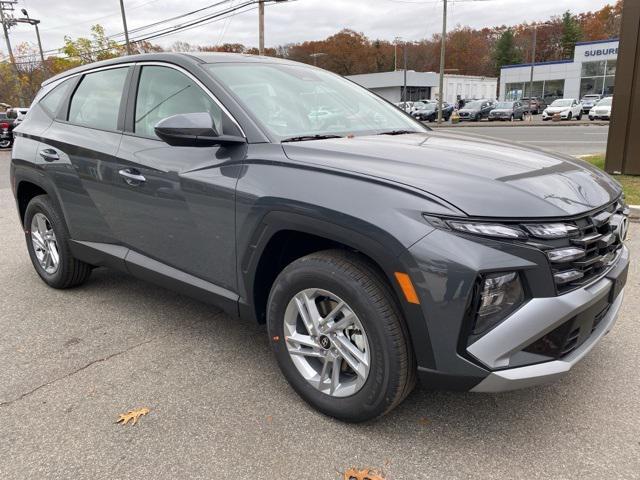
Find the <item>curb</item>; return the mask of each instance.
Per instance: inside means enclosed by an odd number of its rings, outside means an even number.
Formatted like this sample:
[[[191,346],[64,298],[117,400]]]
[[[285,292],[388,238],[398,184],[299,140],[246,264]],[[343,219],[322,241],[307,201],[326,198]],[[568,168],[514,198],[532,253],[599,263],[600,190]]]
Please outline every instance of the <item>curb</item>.
[[[629,219],[633,222],[640,223],[640,205],[629,205],[630,211]]]
[[[524,122],[462,122],[457,124],[445,123],[439,125],[435,122],[431,123],[427,122],[420,122],[432,128],[467,128],[490,127],[507,127],[511,128],[534,127],[555,127],[564,126],[568,127],[601,126],[609,126],[609,122],[591,121],[587,123],[583,122],[546,122],[542,123]]]

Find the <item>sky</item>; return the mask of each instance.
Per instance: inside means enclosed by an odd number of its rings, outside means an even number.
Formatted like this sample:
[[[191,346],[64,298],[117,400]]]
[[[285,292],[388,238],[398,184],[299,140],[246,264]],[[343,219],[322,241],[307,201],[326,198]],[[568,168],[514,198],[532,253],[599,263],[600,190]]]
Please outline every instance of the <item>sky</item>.
[[[321,40],[345,27],[361,32],[369,37],[390,40],[400,36],[405,40],[419,40],[438,32],[442,29],[442,0],[296,0],[266,6],[265,42],[267,47],[308,40]],[[44,51],[63,46],[65,34],[73,37],[88,36],[91,24],[99,23],[105,27],[108,36],[123,32],[119,0],[18,0],[14,16],[21,17],[20,8],[27,8],[30,17],[41,19],[40,30]],[[452,28],[458,25],[477,27],[500,25],[511,25],[545,19],[571,9],[574,13],[600,9],[616,0],[450,0],[448,26]],[[151,41],[166,47],[178,40],[196,44],[242,43],[248,46],[257,46],[257,10],[253,9],[226,20],[222,20]],[[124,0],[129,30],[219,2],[219,0]],[[36,41],[34,28],[28,25],[19,24],[9,30],[12,45]],[[243,3],[247,0],[229,0],[222,5],[203,11],[200,15]],[[174,25],[186,19],[179,19],[164,25]],[[1,41],[0,48],[5,54],[5,44]]]

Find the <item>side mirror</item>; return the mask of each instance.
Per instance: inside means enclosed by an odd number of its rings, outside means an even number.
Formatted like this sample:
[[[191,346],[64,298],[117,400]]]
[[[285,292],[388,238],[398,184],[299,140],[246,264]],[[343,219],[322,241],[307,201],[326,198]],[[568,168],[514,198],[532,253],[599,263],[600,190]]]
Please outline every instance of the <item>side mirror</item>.
[[[245,138],[238,136],[222,135],[218,133],[209,112],[198,112],[196,113],[190,113],[173,115],[162,120],[155,126],[154,131],[159,138],[171,146],[204,146],[225,145],[246,143]]]

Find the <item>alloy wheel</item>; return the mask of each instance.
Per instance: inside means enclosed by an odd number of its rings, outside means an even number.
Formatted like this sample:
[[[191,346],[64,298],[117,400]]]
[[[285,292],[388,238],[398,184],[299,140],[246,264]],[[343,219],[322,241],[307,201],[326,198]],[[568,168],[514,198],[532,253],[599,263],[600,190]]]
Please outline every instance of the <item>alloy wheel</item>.
[[[346,397],[357,393],[363,386],[368,378],[371,361],[371,354],[366,333],[361,322],[350,306],[336,295],[328,291],[320,289],[305,289],[294,296],[286,307],[284,318],[284,330],[286,346],[292,361],[303,378],[317,390],[334,397]]]
[[[44,271],[50,275],[54,274],[58,270],[60,261],[60,255],[56,238],[51,223],[45,215],[41,213],[36,213],[33,217],[31,223],[31,239],[34,251],[39,264]]]

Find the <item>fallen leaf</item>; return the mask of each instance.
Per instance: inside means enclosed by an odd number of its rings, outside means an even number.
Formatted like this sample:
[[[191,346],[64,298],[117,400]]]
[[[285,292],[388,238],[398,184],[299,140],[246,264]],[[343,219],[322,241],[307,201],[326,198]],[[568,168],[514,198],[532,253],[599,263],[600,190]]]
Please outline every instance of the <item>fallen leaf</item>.
[[[134,426],[140,417],[148,414],[150,411],[148,408],[144,407],[139,409],[131,410],[124,414],[120,414],[119,418],[116,423],[122,422],[123,425],[126,425],[131,419]]]
[[[343,480],[385,480],[377,471],[369,469],[357,470],[354,467],[344,472]]]

